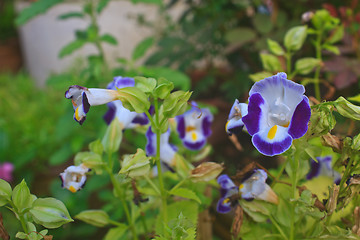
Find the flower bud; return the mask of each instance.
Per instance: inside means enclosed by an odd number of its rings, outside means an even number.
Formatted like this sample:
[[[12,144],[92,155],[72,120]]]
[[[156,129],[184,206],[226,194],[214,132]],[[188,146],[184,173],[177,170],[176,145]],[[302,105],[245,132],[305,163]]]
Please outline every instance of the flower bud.
[[[193,182],[206,181],[204,182],[209,181],[216,178],[223,170],[224,169],[222,165],[223,164],[220,164],[212,162],[204,162],[191,171],[190,176],[190,177]]]

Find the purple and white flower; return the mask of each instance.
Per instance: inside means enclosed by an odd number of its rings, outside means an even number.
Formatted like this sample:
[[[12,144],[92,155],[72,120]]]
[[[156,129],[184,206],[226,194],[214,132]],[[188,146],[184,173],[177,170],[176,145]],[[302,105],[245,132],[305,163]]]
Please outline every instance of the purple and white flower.
[[[104,116],[104,119],[108,125],[116,118],[119,122],[122,128],[123,129],[136,127],[138,125],[145,125],[149,123],[149,121],[145,113],[140,114],[129,110],[125,108],[120,100],[116,100],[109,103],[107,102],[108,110]],[[108,84],[107,89],[115,90],[127,87],[135,87],[135,82],[134,78],[117,76],[112,82]]]
[[[236,99],[230,111],[227,122],[225,126],[226,131],[229,135],[241,133],[240,132],[243,130],[244,124],[242,120],[242,117],[248,114],[248,105],[245,103],[238,103],[240,102]]]
[[[304,94],[305,90],[304,86],[287,79],[286,73],[278,73],[278,74],[255,83],[249,93],[248,114],[242,118],[247,130],[252,137],[252,142],[259,152],[265,155],[270,156],[281,154],[290,148],[293,140],[301,137],[307,132],[311,111],[308,98]]]
[[[220,191],[221,197],[218,202],[217,205],[217,212],[222,213],[226,213],[230,211],[232,207],[236,205],[240,197],[239,194],[239,190],[238,188],[229,177],[228,175],[224,174],[218,177],[217,181],[220,186]]]
[[[13,179],[13,175],[14,165],[12,163],[8,162],[5,162],[0,164],[0,179],[2,179],[8,182],[11,182]]]
[[[88,88],[76,85],[74,85],[69,87],[69,88],[65,93],[65,97],[72,100],[73,107],[75,112],[74,114],[74,118],[80,125],[84,122],[86,118],[86,114],[89,112],[90,106],[101,105],[116,100],[120,94],[115,90],[104,89],[94,88]]]
[[[276,204],[278,203],[278,198],[274,191],[272,190],[268,184],[266,184],[267,174],[264,170],[260,169],[256,169],[247,176],[247,177],[242,180],[242,184],[240,184],[239,189],[240,194],[242,198],[248,201],[250,201],[254,199],[259,200],[261,200]]]
[[[160,157],[161,163],[166,165],[167,166],[171,167],[175,165],[176,163],[176,150],[174,146],[169,143],[170,131],[170,127],[165,133],[161,134],[160,139]],[[152,131],[151,127],[149,127],[146,133],[147,143],[145,149],[148,156],[156,156],[157,150],[156,134]]]
[[[86,182],[86,173],[90,171],[92,169],[87,168],[84,164],[81,164],[77,166],[70,166],[64,170],[64,172],[60,174],[60,178],[62,182],[62,188],[65,188],[74,193],[78,191],[83,188]]]
[[[195,102],[192,102],[192,108],[188,111],[183,114],[176,117],[177,126],[177,130],[182,141],[185,147],[191,150],[200,150],[206,143],[207,139],[211,134],[211,124],[213,120],[213,116],[209,110],[210,109],[200,109]]]
[[[333,179],[335,184],[339,184],[341,180],[341,175],[333,169],[331,165],[332,161],[332,157],[330,156],[327,156],[323,157],[318,157],[316,158],[318,162],[311,160],[311,171],[307,174],[306,178],[309,180],[316,177],[323,176],[329,177]]]

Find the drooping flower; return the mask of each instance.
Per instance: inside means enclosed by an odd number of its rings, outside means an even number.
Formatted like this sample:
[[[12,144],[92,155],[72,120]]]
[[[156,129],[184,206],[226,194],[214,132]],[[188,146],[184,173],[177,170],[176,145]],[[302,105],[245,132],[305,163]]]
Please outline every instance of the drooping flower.
[[[239,189],[240,194],[243,199],[250,201],[254,199],[259,200],[261,200],[276,204],[278,203],[278,198],[276,194],[265,181],[266,181],[267,177],[267,175],[265,171],[261,169],[255,169],[247,177],[242,180],[242,184],[240,184]]]
[[[224,168],[222,164],[220,164],[213,162],[204,162],[199,165],[194,169],[191,170],[190,175],[190,179],[194,182],[202,182],[202,181],[206,182],[216,178],[223,170]]]
[[[240,102],[236,99],[230,111],[227,122],[225,126],[225,128],[226,132],[230,135],[235,134],[237,134],[241,132],[244,126],[242,119],[243,116],[247,115],[248,111],[248,105],[245,103],[238,103]]]
[[[239,190],[238,188],[229,177],[228,175],[224,174],[219,176],[217,180],[219,185],[220,185],[220,191],[221,197],[218,202],[217,205],[217,211],[220,213],[226,213],[230,211],[232,207],[236,205],[238,200],[239,200]]]
[[[74,193],[78,191],[83,188],[86,182],[86,173],[90,171],[92,169],[87,168],[84,164],[81,164],[77,166],[70,166],[64,170],[64,172],[60,174],[60,178],[62,182],[62,188],[65,188]]]
[[[293,139],[301,138],[307,131],[311,112],[308,98],[304,94],[305,90],[304,86],[287,79],[286,73],[278,73],[278,74],[255,83],[249,93],[248,114],[242,118],[247,130],[252,137],[252,142],[259,152],[265,155],[270,156],[281,154],[290,148]]]
[[[306,178],[309,180],[316,177],[323,176],[331,177],[334,181],[334,183],[339,184],[341,179],[341,175],[333,169],[331,165],[332,161],[332,157],[330,156],[327,156],[323,157],[318,157],[316,158],[318,162],[316,162],[313,160],[311,160],[311,171],[307,174]]]
[[[86,118],[86,114],[89,112],[90,106],[101,105],[118,99],[119,93],[115,90],[104,89],[94,88],[88,88],[76,85],[74,85],[69,87],[69,88],[65,93],[65,97],[72,100],[73,107],[75,112],[74,114],[74,118],[80,125],[84,122]]]
[[[200,109],[195,102],[192,102],[192,108],[188,111],[183,114],[176,117],[177,126],[177,130],[182,141],[185,147],[191,150],[200,150],[206,143],[207,139],[211,134],[211,124],[213,120],[213,116],[209,110],[210,109]]]
[[[162,163],[170,167],[174,166],[176,162],[176,158],[175,157],[176,151],[175,147],[170,144],[169,142],[170,132],[170,127],[165,133],[161,134],[160,141],[160,159]],[[152,131],[151,127],[149,127],[146,133],[147,143],[145,148],[147,156],[156,156],[157,150],[156,134]]]
[[[129,110],[125,108],[120,100],[118,100],[107,103],[107,105],[109,108],[105,115],[104,114],[104,119],[108,125],[112,122],[112,120],[116,118],[123,128],[121,129],[132,128],[138,125],[145,125],[149,123],[149,121],[145,113],[140,114]],[[135,82],[134,78],[117,76],[113,80],[112,82],[108,84],[107,89],[114,90],[127,87],[135,87]]]
[[[12,163],[8,162],[3,162],[5,163],[0,164],[0,179],[2,179],[8,182],[11,182],[13,179],[13,174],[12,174],[14,169],[14,165]]]

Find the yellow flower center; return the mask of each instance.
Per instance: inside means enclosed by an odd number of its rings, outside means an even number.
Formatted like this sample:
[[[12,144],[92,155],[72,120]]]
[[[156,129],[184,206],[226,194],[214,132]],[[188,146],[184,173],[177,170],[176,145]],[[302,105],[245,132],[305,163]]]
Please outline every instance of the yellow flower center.
[[[71,186],[69,188],[69,192],[70,190],[73,194],[74,193],[78,190],[76,190],[75,187]]]
[[[273,139],[275,137],[277,130],[277,125],[274,125],[269,131],[267,136],[269,139]]]

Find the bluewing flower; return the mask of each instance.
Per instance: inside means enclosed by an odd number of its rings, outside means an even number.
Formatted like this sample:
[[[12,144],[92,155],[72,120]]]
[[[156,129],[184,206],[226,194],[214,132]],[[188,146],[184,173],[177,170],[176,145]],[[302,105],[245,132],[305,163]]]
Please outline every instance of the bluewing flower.
[[[217,205],[217,211],[220,213],[226,213],[230,211],[233,206],[237,204],[237,202],[239,199],[239,190],[238,188],[229,177],[228,175],[224,174],[218,177],[217,181],[220,186],[220,191],[221,197],[218,202]]]
[[[239,187],[239,191],[242,198],[249,201],[253,200],[253,199],[266,201],[272,203],[277,204],[278,202],[278,198],[274,191],[272,190],[268,184],[266,184],[267,175],[265,171],[261,169],[256,169],[249,173],[247,177],[242,180],[242,182]]]
[[[286,73],[278,73],[278,74],[255,83],[252,87],[249,93],[248,114],[242,118],[247,130],[252,137],[252,142],[259,152],[265,155],[270,156],[281,154],[290,148],[293,140],[301,137],[307,132],[311,111],[308,98],[304,94],[305,90],[304,86],[287,79]]]
[[[244,124],[241,118],[248,114],[248,105],[244,103],[238,103],[240,102],[236,99],[230,111],[227,122],[225,126],[225,128],[226,132],[230,135],[233,134],[237,134],[241,132],[243,130]]]
[[[85,121],[87,114],[91,106],[100,105],[116,100],[120,94],[115,90],[104,89],[92,88],[88,88],[76,85],[74,85],[69,87],[69,88],[65,93],[65,97],[72,100],[73,107],[75,112],[74,115],[74,119],[81,124]]]
[[[313,160],[311,160],[311,169],[309,173],[307,174],[306,178],[309,180],[316,177],[323,176],[331,177],[334,181],[334,183],[339,184],[341,179],[341,175],[333,169],[331,165],[332,161],[332,157],[330,156],[326,156],[324,157],[318,157],[316,158],[318,162],[316,162]]]
[[[211,134],[211,124],[213,120],[213,116],[208,109],[200,109],[195,102],[192,102],[192,108],[188,111],[183,114],[175,117],[177,125],[177,130],[182,141],[185,147],[191,150],[200,150],[206,143],[207,139]]]
[[[65,188],[74,193],[78,191],[83,188],[86,182],[86,173],[90,171],[91,170],[84,165],[85,164],[81,164],[77,166],[70,166],[64,170],[64,172],[60,174],[60,178],[62,182],[62,187]]]
[[[112,120],[116,118],[123,128],[121,129],[132,128],[138,125],[145,125],[149,123],[149,121],[145,113],[140,114],[129,110],[125,108],[120,100],[116,100],[108,103],[107,105],[109,109],[104,116],[104,119],[108,125],[112,122]],[[127,87],[135,87],[135,82],[134,78],[117,76],[112,82],[108,84],[107,88],[113,90],[119,89]]]
[[[175,165],[176,161],[175,155],[176,153],[176,148],[172,145],[169,143],[170,131],[170,127],[165,133],[161,134],[160,141],[160,158],[161,162],[167,166],[171,167]],[[151,127],[149,127],[146,133],[147,143],[145,147],[146,153],[149,156],[156,156],[157,150],[156,134],[152,131]]]

